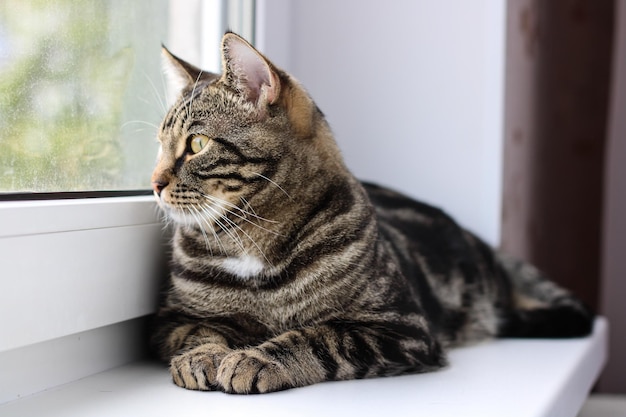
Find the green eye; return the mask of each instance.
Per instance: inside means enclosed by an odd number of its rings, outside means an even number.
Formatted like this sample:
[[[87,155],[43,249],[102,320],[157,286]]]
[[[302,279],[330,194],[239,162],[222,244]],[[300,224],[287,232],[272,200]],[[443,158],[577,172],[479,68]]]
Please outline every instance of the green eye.
[[[192,153],[196,154],[200,152],[208,143],[210,139],[207,136],[203,135],[193,135],[190,139],[190,148],[192,152]]]

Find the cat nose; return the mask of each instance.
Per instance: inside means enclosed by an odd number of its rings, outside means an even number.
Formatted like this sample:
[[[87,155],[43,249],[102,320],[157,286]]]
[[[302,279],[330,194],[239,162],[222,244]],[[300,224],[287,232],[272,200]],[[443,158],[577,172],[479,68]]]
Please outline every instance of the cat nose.
[[[152,187],[156,195],[160,196],[162,191],[169,183],[167,180],[162,179],[158,179],[153,181],[152,182]]]

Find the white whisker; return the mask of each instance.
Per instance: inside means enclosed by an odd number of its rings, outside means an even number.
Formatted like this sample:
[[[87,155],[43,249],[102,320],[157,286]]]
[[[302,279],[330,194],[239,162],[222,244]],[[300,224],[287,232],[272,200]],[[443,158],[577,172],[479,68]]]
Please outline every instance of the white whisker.
[[[187,207],[187,209],[198,225],[201,232],[203,236],[207,250],[211,255],[212,256],[213,254],[208,237],[205,231],[200,218],[198,218],[197,214],[197,210],[195,207],[191,206],[192,207]]]
[[[271,221],[251,213],[241,208],[220,199],[206,195],[207,200],[221,204],[226,204],[232,207],[244,215],[239,214],[232,210],[225,208],[224,209],[226,212],[260,229],[277,236],[285,236],[275,231],[262,226],[261,225],[250,220],[245,216],[250,216],[259,220],[265,221],[273,223],[279,223],[276,221]]]
[[[240,215],[236,213],[231,210],[225,209],[226,211],[227,212],[240,219],[262,230],[277,236],[285,236],[275,231],[262,226],[250,220],[244,216]]]
[[[187,117],[189,118],[191,114],[191,108],[193,103],[195,92],[203,71],[200,71],[193,86],[190,98],[187,109]]]
[[[151,78],[150,78],[146,72],[142,71],[142,72],[144,76],[148,81],[152,88],[152,91],[155,97],[158,101],[160,105],[163,112],[163,113],[167,113],[168,107],[166,102],[167,101],[163,99],[159,93],[159,92]],[[166,91],[165,88],[164,91]]]
[[[237,246],[241,249],[243,253],[247,255],[247,251],[240,236],[239,236],[237,232],[232,230],[222,223],[218,217],[226,220],[230,221],[215,208],[210,205],[204,205],[201,207],[203,212],[210,216],[215,223],[219,226],[221,230],[225,232]],[[210,210],[215,214],[213,214],[206,210]]]
[[[148,126],[149,126],[155,129],[155,131],[158,131],[159,127],[159,126],[153,123],[145,121],[139,120],[132,120],[126,122],[121,125],[121,129],[123,129],[129,125],[132,124],[142,124]]]
[[[240,196],[240,201],[242,202],[244,207],[243,211],[251,213],[253,216],[258,218],[258,217],[255,211],[248,201],[242,196],[241,198]]]
[[[206,224],[210,231],[222,254],[227,254],[226,250],[223,245],[210,220],[215,222],[216,220],[215,216],[212,214],[203,210],[199,210],[196,206],[192,207],[200,219]],[[203,224],[199,224],[202,229],[204,229]],[[212,251],[210,255],[213,255]]]
[[[293,201],[293,199],[285,189],[283,188],[277,183],[271,179],[259,173],[253,172],[253,174],[258,176],[266,180],[275,186],[285,194],[289,199]]]
[[[259,220],[270,223],[278,224],[278,221],[272,220],[259,216],[253,211],[248,211],[240,207],[225,200],[206,194],[202,194],[202,196],[213,202],[217,203],[221,205],[227,206],[240,212],[244,214]],[[229,210],[233,215],[233,212]],[[243,219],[248,221],[248,219]],[[255,223],[251,223],[255,225]]]
[[[155,216],[158,217],[163,225],[162,229],[164,233],[171,225],[172,223],[172,220],[167,214],[160,206],[159,204],[155,204],[154,208],[155,212]]]
[[[271,262],[270,262],[263,251],[253,238],[243,229],[233,221],[226,216],[222,215],[222,219],[224,220],[234,228],[238,230],[254,245],[261,255],[264,258],[268,265],[272,266]],[[210,209],[215,210],[212,206],[205,206]],[[244,250],[244,252],[247,256],[247,251]]]
[[[137,96],[137,99],[150,107],[146,107],[150,109],[151,109],[154,114],[156,119],[162,119],[164,116],[163,110],[155,108],[153,107],[154,101],[150,100],[140,96]],[[166,110],[165,115],[167,112]]]
[[[165,105],[166,109],[166,113],[167,113],[167,109],[172,105],[167,101],[169,97],[167,84],[165,80],[165,76],[164,72],[161,72],[160,75],[161,85],[163,89],[162,91],[164,92],[164,97],[163,101]]]

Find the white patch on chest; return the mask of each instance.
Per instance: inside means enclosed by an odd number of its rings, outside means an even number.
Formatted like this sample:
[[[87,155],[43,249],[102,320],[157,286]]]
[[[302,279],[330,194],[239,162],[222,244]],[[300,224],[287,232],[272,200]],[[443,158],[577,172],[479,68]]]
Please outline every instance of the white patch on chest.
[[[256,257],[248,255],[244,255],[237,257],[231,257],[222,261],[221,267],[227,271],[243,279],[250,278],[259,275],[265,267],[262,261]]]

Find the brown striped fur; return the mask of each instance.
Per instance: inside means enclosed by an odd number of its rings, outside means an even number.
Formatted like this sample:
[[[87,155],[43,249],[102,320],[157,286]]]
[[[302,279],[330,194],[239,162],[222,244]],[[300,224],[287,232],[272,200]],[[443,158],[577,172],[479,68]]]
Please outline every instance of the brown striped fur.
[[[162,149],[152,179],[158,202],[175,227],[171,276],[158,313],[152,341],[158,356],[169,362],[174,382],[184,388],[242,393],[270,392],[320,382],[430,371],[446,365],[445,348],[498,336],[557,337],[585,336],[591,329],[591,315],[573,296],[542,277],[534,268],[497,253],[437,209],[384,188],[360,182],[347,170],[324,116],[294,78],[279,69],[236,34],[224,35],[222,76],[204,72],[164,51],[165,61],[185,86],[161,125],[159,136]],[[193,146],[195,136],[202,134],[207,143],[199,152]]]

